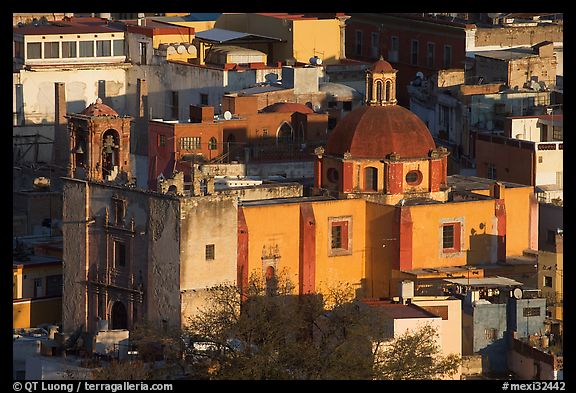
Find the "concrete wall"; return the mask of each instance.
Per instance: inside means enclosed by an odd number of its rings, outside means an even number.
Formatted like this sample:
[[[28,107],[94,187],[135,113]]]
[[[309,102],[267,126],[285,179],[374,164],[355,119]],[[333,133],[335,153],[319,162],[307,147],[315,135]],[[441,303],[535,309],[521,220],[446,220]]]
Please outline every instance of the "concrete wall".
[[[290,162],[276,162],[272,163],[268,162],[263,163],[253,162],[246,163],[246,172],[247,176],[258,176],[265,178],[272,176],[284,176],[288,179],[310,178],[314,178],[314,165],[313,161],[294,161]]]
[[[68,180],[64,182],[63,195],[63,236],[64,240],[63,253],[63,313],[62,317],[63,327],[63,332],[73,332],[82,324],[86,330],[87,318],[87,296],[84,282],[87,278],[88,257],[86,220],[88,216],[86,204],[88,198],[86,182],[77,180]]]
[[[301,197],[303,194],[303,185],[296,183],[272,183],[246,187],[233,187],[226,190],[218,191],[216,195],[226,196],[242,200],[264,200],[278,198],[284,198]]]
[[[473,333],[472,340],[472,349],[474,353],[480,353],[482,356],[482,367],[484,371],[504,371],[506,367],[506,346],[504,337],[504,333],[507,329],[506,314],[506,304],[478,304],[473,308],[472,329]],[[496,338],[493,341],[486,333],[491,329],[495,329]]]
[[[420,299],[417,297],[413,299],[412,303],[433,313],[436,313],[437,309],[445,307],[447,308],[447,319],[442,318],[440,325],[441,350],[444,355],[455,353],[459,355],[462,355],[462,310],[461,301],[458,299],[428,299],[424,298]]]
[[[554,25],[522,27],[481,28],[474,29],[474,46],[472,47],[467,45],[467,52],[471,51],[488,50],[496,50],[521,46],[532,46],[544,41],[563,42],[563,25]]]
[[[535,142],[540,142],[540,134],[539,119],[536,117],[526,117],[528,118],[514,119],[509,119],[510,125],[510,131],[506,130],[507,135],[506,136],[511,138],[525,140]]]
[[[553,143],[557,149],[551,150],[536,150],[536,177],[535,186],[544,185],[555,184],[560,187],[563,187],[563,156],[564,158],[563,150],[559,150],[559,143]]]
[[[557,228],[563,229],[563,207],[545,203],[539,203],[539,226],[538,230],[539,234],[538,249],[541,250],[551,246],[547,245],[548,233],[550,231],[556,232]]]
[[[26,125],[39,124],[53,124],[55,114],[54,81],[63,82],[66,86],[66,113],[78,113],[94,102],[100,95],[105,104],[109,105],[121,115],[128,114],[127,98],[128,84],[126,69],[131,66],[123,64],[122,66],[94,66],[89,69],[72,68],[64,70],[62,68],[31,71],[21,70],[18,74],[14,74],[14,84],[22,84],[21,94],[24,104],[24,119]],[[15,97],[14,104],[19,101]],[[105,80],[104,84],[98,83]],[[15,113],[17,108],[13,107]]]
[[[12,325],[14,329],[19,328],[27,328],[36,327],[44,323],[55,324],[60,324],[62,320],[62,297],[60,296],[55,298],[39,299],[27,299],[13,302],[13,321]]]
[[[235,284],[237,271],[237,207],[236,198],[223,196],[207,196],[203,197],[186,198],[181,200],[180,259],[180,276],[179,283],[181,292],[186,291],[187,296],[182,299],[182,310],[187,309],[187,304],[183,301],[192,302],[192,291],[200,291],[224,283]],[[214,246],[214,259],[207,259],[206,248],[209,244]],[[182,315],[182,323],[186,323],[187,313]]]

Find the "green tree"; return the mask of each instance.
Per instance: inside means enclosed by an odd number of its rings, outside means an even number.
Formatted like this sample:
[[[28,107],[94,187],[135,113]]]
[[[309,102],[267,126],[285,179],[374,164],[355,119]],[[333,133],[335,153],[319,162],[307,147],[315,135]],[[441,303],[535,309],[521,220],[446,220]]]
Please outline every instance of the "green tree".
[[[430,325],[425,325],[415,331],[407,331],[400,336],[388,342],[381,342],[376,351],[374,365],[376,379],[410,380],[439,379],[449,377],[456,373],[461,362],[460,356],[453,354],[444,356],[440,354],[441,350],[437,343],[438,331]]]

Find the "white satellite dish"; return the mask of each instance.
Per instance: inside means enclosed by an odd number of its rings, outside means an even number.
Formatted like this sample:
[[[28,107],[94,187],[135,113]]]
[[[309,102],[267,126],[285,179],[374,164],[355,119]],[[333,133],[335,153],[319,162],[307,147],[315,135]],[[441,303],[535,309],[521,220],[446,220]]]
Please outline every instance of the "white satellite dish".
[[[178,54],[182,54],[186,51],[186,47],[183,45],[179,45],[176,49],[176,50]]]
[[[232,115],[230,111],[225,111],[224,114],[224,118],[225,120],[229,120],[232,119]]]
[[[516,288],[513,290],[513,294],[514,298],[519,299],[521,299],[523,294],[522,295],[522,290],[520,288]]]
[[[278,75],[274,73],[270,73],[266,75],[265,76],[265,80],[270,83],[276,83],[278,80]]]

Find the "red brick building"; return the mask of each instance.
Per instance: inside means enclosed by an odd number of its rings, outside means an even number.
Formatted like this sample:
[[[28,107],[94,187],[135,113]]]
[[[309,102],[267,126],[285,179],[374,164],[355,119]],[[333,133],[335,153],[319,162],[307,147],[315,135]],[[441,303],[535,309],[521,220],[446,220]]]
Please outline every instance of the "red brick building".
[[[373,62],[382,55],[398,72],[397,89],[398,104],[405,106],[409,106],[409,99],[406,86],[414,79],[417,72],[421,72],[428,76],[439,69],[458,68],[464,68],[466,41],[466,28],[472,26],[466,24],[414,14],[374,13],[357,14],[353,13],[347,24],[346,33],[346,57],[363,61]]]
[[[328,115],[316,113],[306,105],[294,103],[277,103],[257,111],[258,96],[224,96],[222,110],[231,114],[226,118],[214,117],[214,107],[204,106],[190,106],[190,122],[151,120],[149,124],[149,188],[155,189],[158,175],[170,176],[174,170],[183,171],[187,177],[193,163],[218,162],[231,160],[245,162],[246,160],[257,161],[292,159],[307,159],[312,160],[311,149],[327,140],[327,131]]]

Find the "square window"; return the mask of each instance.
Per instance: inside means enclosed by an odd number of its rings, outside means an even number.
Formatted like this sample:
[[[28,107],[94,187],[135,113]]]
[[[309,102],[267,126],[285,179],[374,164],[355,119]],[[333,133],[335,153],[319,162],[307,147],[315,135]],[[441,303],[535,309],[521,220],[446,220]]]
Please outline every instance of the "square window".
[[[351,217],[340,217],[336,218],[329,218],[329,256],[346,255],[351,254],[351,237],[350,233],[351,223]]]
[[[207,244],[205,248],[205,259],[208,260],[214,260],[215,258],[215,245],[213,244]]]
[[[97,40],[96,43],[96,51],[97,57],[107,57],[111,56],[111,41],[109,40]]]
[[[41,57],[41,48],[42,44],[40,43],[28,43],[27,46],[27,58],[30,59],[40,59]]]
[[[546,276],[544,276],[544,285],[545,287],[552,288],[553,284],[553,280],[552,277]]]
[[[94,41],[80,41],[79,44],[79,49],[80,57],[94,57]]]
[[[113,55],[116,56],[123,56],[124,54],[124,40],[113,40]]]
[[[47,42],[45,43],[44,44],[44,58],[58,58],[60,57],[59,48],[59,42]]]
[[[66,42],[62,42],[62,57],[65,58],[73,58],[77,57],[76,45],[76,41],[64,41]]]
[[[203,105],[208,105],[208,94],[200,93],[200,104]]]

